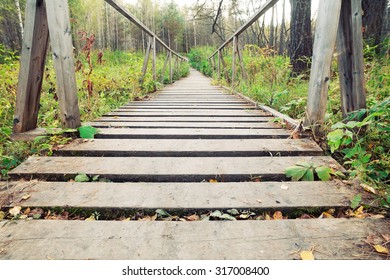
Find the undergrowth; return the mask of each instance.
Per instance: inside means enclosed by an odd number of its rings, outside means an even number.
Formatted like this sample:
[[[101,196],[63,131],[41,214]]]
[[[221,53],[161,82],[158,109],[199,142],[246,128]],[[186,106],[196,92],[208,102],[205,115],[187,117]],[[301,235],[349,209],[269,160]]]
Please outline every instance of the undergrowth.
[[[340,92],[337,60],[333,61],[331,71],[331,82],[329,88],[327,108],[324,130],[328,135],[327,139],[318,139],[326,150],[342,163],[348,169],[351,179],[359,179],[362,193],[368,184],[370,192],[376,194],[377,199],[371,202],[371,206],[390,208],[390,137],[389,133],[390,105],[390,65],[389,60],[390,40],[386,40],[382,48],[386,50],[381,57],[375,53],[375,47],[364,46],[367,105],[368,109],[352,113],[347,119],[343,120],[341,111]],[[237,62],[237,78],[235,84],[231,85],[232,63],[232,49],[226,48],[223,52],[225,66],[221,65],[221,76],[218,78],[217,66],[212,64],[207,58],[216,50],[211,47],[201,47],[192,49],[189,55],[191,65],[206,75],[211,77],[220,84],[231,87],[258,102],[269,106],[296,119],[304,119],[310,73],[304,73],[296,77],[292,76],[289,58],[279,55],[272,50],[252,45],[246,45],[243,50],[243,58],[246,78],[242,75],[240,67]]]
[[[162,83],[153,81],[151,70],[151,61],[149,62],[148,71],[141,86],[139,82],[141,76],[144,54],[140,52],[132,53],[105,50],[104,52],[93,49],[93,38],[82,34],[85,41],[85,47],[76,57],[76,77],[81,118],[82,122],[88,122],[130,101],[143,99],[149,93],[169,82],[168,68],[161,78],[165,55],[158,56],[157,60],[158,78]],[[0,44],[0,168],[0,178],[6,178],[8,171],[18,165],[29,155],[42,154],[49,154],[58,147],[69,141],[69,138],[56,134],[33,141],[23,142],[11,140],[12,129],[19,68],[19,58],[15,53],[8,51]],[[38,119],[38,127],[50,129],[62,127],[59,116],[58,101],[53,62],[50,56],[48,56],[42,89]],[[183,63],[178,70],[174,72],[174,81],[189,74],[189,66]]]

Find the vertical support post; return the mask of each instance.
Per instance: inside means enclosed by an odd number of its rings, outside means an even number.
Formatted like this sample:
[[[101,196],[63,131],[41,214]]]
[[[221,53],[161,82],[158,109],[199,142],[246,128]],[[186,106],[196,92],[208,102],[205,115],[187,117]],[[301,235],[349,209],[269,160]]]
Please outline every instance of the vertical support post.
[[[243,79],[246,80],[247,78],[247,74],[245,70],[244,62],[243,61],[243,57],[241,53],[238,40],[237,39],[236,49],[237,47],[236,51],[238,59],[240,64],[241,74]]]
[[[152,69],[153,81],[155,82],[157,81],[156,64],[157,55],[156,50],[156,38],[154,35],[152,38],[152,39],[153,58],[152,59]]]
[[[169,76],[170,84],[174,83],[173,82],[173,74],[172,59],[172,51],[169,51]]]
[[[142,75],[140,79],[140,84],[142,84],[147,71],[148,63],[149,63],[150,53],[152,46],[152,41],[151,37],[149,37],[149,41],[147,47],[144,60],[142,71]]]
[[[81,126],[77,92],[77,86],[76,82],[72,38],[68,2],[67,0],[47,0],[46,5],[49,31],[54,64],[56,75],[58,98],[62,127],[67,128],[75,128]]]
[[[220,80],[221,76],[221,50],[218,50],[218,67],[217,65],[218,69],[218,80]]]
[[[320,126],[323,125],[325,116],[329,82],[330,78],[330,71],[332,58],[336,41],[339,20],[341,8],[341,0],[333,0],[331,1],[320,1],[319,10],[316,27],[313,55],[309,86],[308,98],[306,112],[305,126],[310,126],[316,135],[320,131]]]
[[[234,36],[233,41],[233,49],[232,66],[232,82],[231,80],[232,87],[233,91],[235,87],[236,70],[236,65],[237,55],[236,51],[238,42],[238,37],[236,36]]]
[[[45,2],[42,0],[27,0],[26,6],[25,29],[21,53],[21,58],[19,74],[19,81],[17,91],[15,112],[14,115],[14,124],[13,129],[14,133],[22,133],[36,128],[39,108],[40,95],[44,73],[44,68],[48,42],[49,32],[47,24],[47,18]]]
[[[362,13],[361,0],[351,0],[347,1],[343,0],[341,10],[337,41],[337,46],[340,84],[341,100],[343,117],[346,118],[349,113],[359,109],[366,108],[366,96],[364,88],[364,73],[363,50],[363,38],[361,29],[362,25]]]
[[[160,80],[161,85],[164,81],[165,74],[168,62],[169,62],[169,52],[168,52],[165,60],[164,63],[160,79]]]

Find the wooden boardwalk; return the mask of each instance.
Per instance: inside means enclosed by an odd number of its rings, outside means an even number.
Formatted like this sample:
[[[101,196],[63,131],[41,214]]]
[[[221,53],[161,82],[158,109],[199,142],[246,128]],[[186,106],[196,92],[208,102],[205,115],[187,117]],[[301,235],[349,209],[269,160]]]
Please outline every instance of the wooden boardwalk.
[[[209,85],[211,81],[192,69],[191,76],[165,88],[149,101],[132,102],[91,123],[101,131],[94,140],[76,140],[62,149],[53,157],[31,157],[10,173],[12,181],[0,186],[0,197],[9,197],[6,207],[20,206],[24,208],[68,209],[106,213],[153,213],[158,208],[181,217],[218,210],[234,209],[273,214],[277,209],[290,218],[302,212],[333,208],[340,209],[348,207],[355,192],[338,182],[287,182],[284,172],[286,168],[300,162],[311,162],[344,170],[335,160],[323,154],[322,150],[313,141],[306,139],[290,139],[291,132],[271,122],[273,117],[235,96],[223,93],[219,87]],[[381,259],[365,241],[367,236],[390,232],[388,219],[291,219],[278,220],[194,221],[118,221],[47,220],[0,221],[0,259],[298,259],[300,250],[314,249],[316,259]],[[91,177],[98,175],[110,182],[77,183],[72,180],[82,172]],[[26,193],[32,195],[27,199],[23,199]]]

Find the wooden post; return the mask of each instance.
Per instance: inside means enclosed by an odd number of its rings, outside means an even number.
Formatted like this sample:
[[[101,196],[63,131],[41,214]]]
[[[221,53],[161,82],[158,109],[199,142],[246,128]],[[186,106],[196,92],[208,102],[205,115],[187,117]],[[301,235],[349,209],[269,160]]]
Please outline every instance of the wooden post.
[[[173,82],[173,74],[172,59],[172,51],[169,51],[169,76],[170,84],[174,83]]]
[[[169,62],[169,52],[168,52],[165,60],[164,63],[160,79],[160,83],[163,84],[166,70],[168,62]]]
[[[230,79],[228,74],[226,70],[226,64],[224,60],[222,52],[221,52],[220,56],[223,70],[225,77],[226,81],[229,82],[230,82]]]
[[[152,38],[152,47],[153,51],[152,64],[152,69],[153,81],[155,82],[157,81],[156,64],[157,55],[156,52],[156,38],[154,35]],[[156,91],[156,88],[155,89]]]
[[[236,65],[237,55],[236,51],[238,42],[238,37],[236,36],[234,36],[233,41],[233,49],[232,66],[232,80],[231,82],[232,86],[233,91],[235,87],[236,69]]]
[[[320,1],[319,10],[316,27],[314,46],[308,97],[306,112],[305,126],[310,126],[316,135],[320,130],[320,126],[323,125],[325,116],[328,90],[328,88],[330,77],[330,68],[336,40],[342,0],[329,0],[327,1]]]
[[[218,50],[218,80],[220,80],[221,76],[221,50]]]
[[[60,112],[60,116],[62,123],[62,127],[67,128],[76,128],[80,126],[80,117],[77,92],[77,87],[75,75],[75,71],[72,38],[68,2],[67,0],[47,0],[46,5],[47,15],[51,46],[53,54],[53,58],[56,75],[58,100]]]
[[[244,64],[243,59],[243,57],[240,50],[239,46],[239,42],[237,39],[236,50],[237,56],[240,64],[241,74],[243,79],[245,80],[247,79],[247,75]]]
[[[16,104],[14,116],[14,124],[13,129],[14,133],[22,133],[36,128],[39,107],[40,95],[44,73],[44,68],[48,42],[49,32],[47,24],[47,17],[45,3],[43,0],[27,0],[26,6],[25,29],[21,53],[21,58],[19,74],[19,79],[16,100]]]
[[[142,71],[142,75],[140,79],[140,84],[142,84],[146,74],[149,61],[151,49],[152,47],[152,39],[153,38],[149,37],[149,41],[147,47],[144,60]]]
[[[364,87],[365,82],[364,77],[363,47],[362,24],[362,13],[361,0],[343,0],[342,4],[337,41],[337,47],[339,70],[340,86],[342,109],[343,117],[346,118],[349,113],[366,107],[366,97]]]

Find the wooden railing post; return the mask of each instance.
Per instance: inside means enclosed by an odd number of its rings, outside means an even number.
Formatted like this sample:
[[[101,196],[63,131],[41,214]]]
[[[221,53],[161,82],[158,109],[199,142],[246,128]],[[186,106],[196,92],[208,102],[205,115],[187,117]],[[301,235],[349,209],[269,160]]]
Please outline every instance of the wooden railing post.
[[[235,83],[236,73],[237,72],[236,67],[237,53],[236,51],[238,42],[238,38],[239,37],[235,36],[233,38],[233,49],[232,66],[232,80],[231,82],[233,90],[234,90],[235,86]]]
[[[143,65],[142,70],[142,75],[140,79],[140,84],[142,84],[144,80],[147,70],[150,56],[150,52],[151,52],[153,41],[152,37],[149,37],[148,45],[146,51]]]
[[[343,0],[341,10],[337,41],[337,47],[340,83],[341,101],[343,117],[347,117],[348,113],[352,112],[356,110],[366,108],[366,97],[364,87],[365,82],[364,77],[363,47],[362,24],[362,13],[361,0]]]
[[[218,50],[218,80],[220,80],[221,76],[221,50]]]
[[[67,128],[78,128],[81,124],[80,119],[75,72],[75,67],[73,50],[72,37],[68,4],[68,0],[48,0],[46,3],[48,22],[51,46],[53,54],[53,58],[56,75],[58,102],[59,102],[60,116],[62,123],[62,127]]]
[[[156,47],[156,38],[154,35],[152,38],[152,47],[153,51],[152,64],[152,70],[153,80],[156,84],[157,81],[156,63],[157,58]],[[156,85],[155,86],[155,91],[156,89]]]
[[[172,59],[172,51],[169,51],[169,76],[170,84],[174,83],[173,82],[173,74]]]
[[[320,126],[323,125],[325,116],[331,65],[332,58],[336,41],[339,20],[341,7],[341,0],[333,0],[331,1],[320,1],[319,10],[316,27],[311,72],[310,77],[308,98],[306,112],[305,126],[310,126],[315,134],[320,131]]]
[[[44,74],[45,61],[48,43],[49,33],[47,22],[47,16],[45,2],[42,0],[27,0],[26,6],[25,25],[25,32],[22,45],[18,87],[17,91],[15,112],[14,113],[14,124],[13,129],[14,133],[22,133],[36,128],[39,108],[40,96]]]

